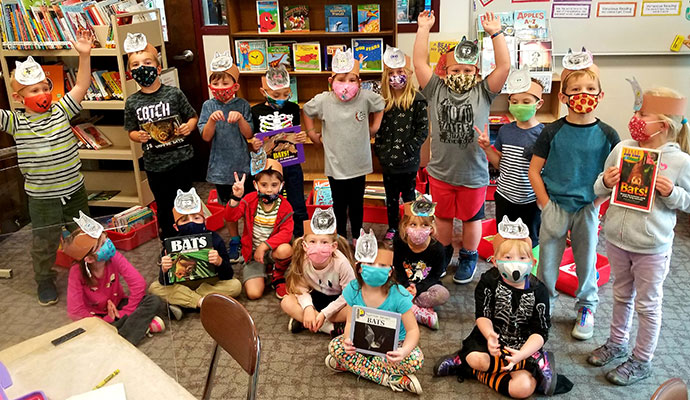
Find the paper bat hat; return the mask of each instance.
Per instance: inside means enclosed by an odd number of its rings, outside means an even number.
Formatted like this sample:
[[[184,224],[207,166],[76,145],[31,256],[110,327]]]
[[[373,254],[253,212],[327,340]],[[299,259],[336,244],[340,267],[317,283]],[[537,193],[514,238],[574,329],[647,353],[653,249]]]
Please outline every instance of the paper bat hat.
[[[543,87],[539,84],[533,81],[532,80],[527,68],[516,69],[512,69],[506,83],[506,93],[510,94],[527,93],[531,94],[541,100],[543,92]]]
[[[78,225],[81,231],[75,235],[73,235],[71,240],[66,241],[63,245],[63,252],[69,256],[76,260],[81,260],[95,248],[104,230],[103,226],[99,223],[80,211],[79,214],[79,218],[73,218],[74,222]]]
[[[148,43],[146,36],[142,33],[127,33],[126,37],[123,43],[123,49],[125,53],[129,54],[142,51],[146,51],[157,58],[158,52],[154,46]]]
[[[446,68],[454,65],[461,64],[477,66],[479,59],[479,51],[476,40],[472,41],[468,40],[463,36],[462,40],[455,47],[453,51],[446,53]]]
[[[509,239],[526,241],[531,247],[532,242],[529,236],[529,230],[519,217],[516,221],[510,221],[507,216],[504,216],[502,220],[498,225],[498,231],[493,240],[493,247],[495,252],[504,241]]]
[[[336,233],[336,220],[333,208],[324,209],[316,208],[311,219],[303,221],[304,233],[305,236],[309,234],[324,235],[330,235]]]
[[[201,214],[206,218],[211,215],[210,211],[208,209],[202,202],[195,189],[196,188],[191,188],[187,193],[178,188],[172,212],[173,213],[175,224],[182,217],[186,215]]]
[[[386,45],[386,49],[383,55],[383,60],[384,66],[391,69],[407,67],[410,68],[410,57],[404,54],[404,52],[398,48]]]
[[[240,73],[238,68],[235,64],[231,55],[229,51],[222,52],[224,53],[215,52],[214,56],[209,65],[209,70],[213,72],[225,72],[231,75],[236,83],[237,83]]]
[[[278,90],[288,88],[290,87],[290,77],[288,72],[284,64],[281,64],[277,67],[270,67],[265,75],[261,78],[264,89]]]
[[[28,56],[25,62],[15,61],[16,68],[14,72],[14,78],[19,85],[27,86],[36,84],[46,80],[46,77],[44,71],[40,65],[34,60],[32,56]]]
[[[333,74],[346,73],[353,73],[359,76],[359,70],[360,68],[359,61],[354,59],[352,49],[348,49],[345,51],[340,50],[342,49],[337,49],[335,54],[333,55],[332,64],[332,68]]]
[[[250,162],[250,172],[252,176],[256,175],[260,172],[264,170],[271,169],[280,172],[282,176],[283,172],[282,165],[277,161],[273,159],[268,157],[263,147],[256,152],[250,152],[251,159]]]
[[[360,236],[357,240],[355,251],[355,258],[358,262],[370,264],[391,265],[393,264],[393,252],[385,249],[379,249],[378,246],[377,240],[372,230],[367,233],[361,228]]]
[[[645,114],[654,114],[677,115],[685,115],[685,112],[687,104],[687,98],[679,98],[660,96],[654,95],[650,93],[644,93],[640,111]]]
[[[404,203],[404,214],[409,216],[413,216],[428,217],[434,216],[435,211],[436,203],[432,201],[430,195],[420,195],[415,201]]]
[[[562,64],[564,69],[561,73],[561,82],[565,81],[566,77],[575,71],[588,69],[598,76],[599,76],[599,68],[593,61],[593,56],[584,46],[580,52],[574,52],[569,47],[568,53],[563,57]]]
[[[641,109],[643,102],[643,96],[642,89],[639,83],[634,76],[632,79],[626,78],[626,79],[630,84],[633,91],[634,97],[633,111],[638,111]]]

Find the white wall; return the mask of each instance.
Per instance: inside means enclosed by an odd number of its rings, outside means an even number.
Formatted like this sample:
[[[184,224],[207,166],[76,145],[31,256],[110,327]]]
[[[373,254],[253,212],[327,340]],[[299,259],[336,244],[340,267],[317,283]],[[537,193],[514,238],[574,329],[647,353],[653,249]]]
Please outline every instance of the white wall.
[[[225,35],[203,35],[202,39],[204,55],[204,60],[203,60],[206,70],[206,74],[207,80],[211,73],[209,67],[210,63],[214,56],[215,52],[221,52],[230,51],[230,47],[229,36]],[[210,96],[210,89],[209,94]]]

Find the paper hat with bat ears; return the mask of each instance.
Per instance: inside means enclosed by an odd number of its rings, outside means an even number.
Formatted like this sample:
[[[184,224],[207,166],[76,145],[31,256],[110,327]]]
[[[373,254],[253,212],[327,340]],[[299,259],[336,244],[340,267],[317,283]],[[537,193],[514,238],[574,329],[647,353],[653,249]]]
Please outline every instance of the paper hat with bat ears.
[[[304,236],[311,234],[322,235],[333,235],[336,231],[336,220],[334,211],[332,207],[329,208],[324,210],[325,209],[316,208],[311,219],[303,221],[304,232]]]
[[[419,196],[415,201],[404,203],[404,214],[410,216],[429,217],[434,216],[435,211],[436,203],[432,201],[429,195],[424,194]]]
[[[454,49],[446,53],[445,58],[446,58],[445,67],[447,68],[454,65],[460,64],[477,66],[479,59],[479,51],[476,40],[472,41],[468,40],[463,36],[462,40],[456,45]]]
[[[281,64],[277,67],[270,67],[265,75],[261,77],[262,87],[265,89],[278,90],[288,88],[290,88],[290,77],[288,72],[284,64]]]
[[[683,97],[679,98],[662,96],[655,95],[651,93],[643,93],[642,88],[634,76],[632,79],[626,79],[631,85],[635,97],[633,108],[634,111],[640,111],[646,114],[682,115],[685,115],[685,112],[687,104],[687,98]]]
[[[563,69],[561,73],[561,82],[564,82],[568,75],[578,70],[583,70],[588,69],[598,77],[599,75],[599,68],[593,61],[593,55],[583,46],[581,51],[574,53],[569,47],[568,53],[564,56],[562,61]]]
[[[345,73],[351,73],[355,74],[359,76],[360,65],[359,61],[354,59],[352,49],[348,49],[345,51],[340,50],[342,49],[337,49],[332,59],[332,76],[336,74]]]
[[[360,236],[357,240],[355,250],[355,259],[361,263],[369,264],[392,265],[393,263],[393,252],[386,249],[379,249],[378,246],[377,240],[372,230],[369,231],[369,233],[365,233],[364,229],[360,229]]]
[[[534,96],[538,99],[542,99],[543,88],[540,84],[533,81],[532,80],[527,67],[524,67],[520,69],[512,69],[506,83],[506,93],[511,94],[528,93]]]
[[[386,45],[386,49],[383,55],[383,62],[385,67],[391,69],[407,67],[407,68],[411,68],[411,62],[410,57],[406,55],[403,51],[398,48]]]
[[[23,86],[28,86],[36,84],[46,80],[46,76],[40,64],[35,61],[32,56],[28,56],[25,62],[15,61],[16,68],[14,72],[14,80],[19,84]],[[21,87],[13,88],[18,91]]]
[[[146,36],[142,33],[127,33],[126,37],[123,43],[123,49],[127,55],[128,54],[143,51],[145,51],[156,57],[158,56],[158,52],[155,47],[148,42]]]
[[[532,242],[529,236],[529,230],[519,217],[516,221],[510,221],[507,216],[504,216],[502,220],[498,225],[498,232],[495,236],[492,243],[493,245],[494,252],[497,251],[501,244],[506,240],[510,239],[523,241],[527,243],[532,247]]]
[[[210,63],[209,68],[210,72],[225,72],[232,76],[236,84],[238,80],[240,75],[239,68],[235,64],[231,55],[229,51],[222,52],[224,53],[215,52],[213,58]]]
[[[251,158],[250,163],[250,172],[252,176],[256,175],[260,172],[264,170],[271,169],[280,172],[282,176],[283,172],[282,165],[277,161],[273,159],[268,157],[263,147],[257,152],[251,152],[250,154]]]
[[[79,211],[79,218],[73,218],[74,222],[78,225],[81,231],[63,243],[63,252],[69,256],[76,260],[81,260],[95,248],[104,230],[102,225],[85,214],[81,211]]]
[[[187,192],[185,192],[180,189],[177,190],[177,193],[172,211],[175,224],[182,217],[186,215],[201,214],[206,218],[211,215],[210,211],[202,202],[195,189],[196,188],[192,188]]]

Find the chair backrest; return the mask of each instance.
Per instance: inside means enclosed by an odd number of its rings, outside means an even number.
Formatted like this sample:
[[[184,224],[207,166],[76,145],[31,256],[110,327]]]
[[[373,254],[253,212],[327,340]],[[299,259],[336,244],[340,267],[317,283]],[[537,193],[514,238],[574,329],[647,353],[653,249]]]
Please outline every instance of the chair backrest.
[[[675,377],[677,378],[672,378],[663,383],[659,387],[652,396],[650,400],[688,400],[688,393],[686,384],[684,383],[682,379]]]
[[[257,361],[259,346],[259,339],[253,319],[248,312],[240,303],[233,299],[219,294],[212,294],[204,297],[201,309],[201,321],[204,328],[211,337],[250,375],[254,374],[257,367]]]

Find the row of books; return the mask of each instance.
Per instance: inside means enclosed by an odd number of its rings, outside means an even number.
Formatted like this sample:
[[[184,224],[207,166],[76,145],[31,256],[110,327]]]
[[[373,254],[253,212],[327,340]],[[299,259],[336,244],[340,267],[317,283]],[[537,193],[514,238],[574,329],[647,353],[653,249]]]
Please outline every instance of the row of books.
[[[94,101],[113,100],[123,100],[124,96],[121,85],[119,72],[115,71],[99,70],[94,70],[91,75],[91,83],[85,97],[86,100]],[[53,83],[53,100],[57,101],[74,87],[76,80],[77,70],[73,68],[66,68],[64,64],[42,65],[47,77]]]
[[[97,150],[112,146],[112,143],[105,134],[92,123],[84,123],[72,126],[72,130],[78,140],[78,147],[81,149],[88,149]]]
[[[269,42],[265,39],[235,40],[236,59],[241,72],[252,71],[265,71],[270,66],[275,67],[284,63],[288,70],[311,72],[318,72],[331,69],[331,60],[337,49],[345,50],[350,46],[353,50],[354,58],[360,61],[360,71],[367,72],[381,72],[383,68],[382,60],[383,48],[383,38],[352,38],[349,44],[336,44],[323,46],[318,42],[274,41]]]
[[[154,213],[150,208],[136,205],[117,214],[115,214],[109,222],[108,226],[118,232],[122,233],[126,233],[135,228],[136,226],[145,224],[154,219]]]
[[[325,32],[380,32],[380,4],[361,4],[356,6],[358,28],[353,27],[353,6],[349,4],[328,4],[324,6]],[[281,9],[277,0],[260,0],[256,2],[257,14],[258,33],[277,34],[281,32]],[[282,8],[282,24],[283,32],[310,31],[309,5],[289,5]]]

